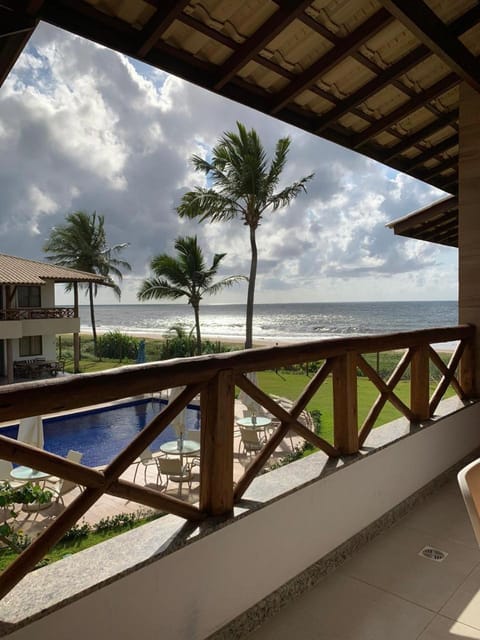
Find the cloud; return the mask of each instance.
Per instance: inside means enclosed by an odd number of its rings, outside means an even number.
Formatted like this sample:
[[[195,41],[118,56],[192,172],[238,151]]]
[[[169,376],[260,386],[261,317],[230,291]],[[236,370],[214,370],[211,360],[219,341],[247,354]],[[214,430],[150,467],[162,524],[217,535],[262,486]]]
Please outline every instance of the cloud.
[[[154,254],[173,251],[173,240],[179,235],[198,235],[208,260],[214,252],[227,252],[220,275],[249,273],[250,253],[248,229],[239,222],[204,224],[178,218],[175,209],[184,191],[204,182],[204,177],[194,172],[190,159],[193,153],[207,154],[224,131],[236,129],[236,120],[256,129],[270,155],[279,137],[290,136],[291,149],[280,187],[313,172],[315,177],[288,209],[266,212],[257,234],[259,255],[256,301],[346,299],[374,299],[378,295],[401,299],[409,282],[412,298],[433,298],[443,291],[455,296],[456,276],[452,251],[395,237],[384,224],[440,197],[442,193],[360,155],[308,134],[155,69],[53,27],[41,23],[0,92],[0,188],[2,252],[43,260],[42,247],[53,226],[62,224],[68,212],[79,210],[104,214],[109,243],[130,242],[123,256],[134,268],[124,279],[122,300],[135,303],[136,292]],[[246,284],[227,290],[221,300],[244,302]],[[111,291],[99,295],[99,301],[114,301]]]

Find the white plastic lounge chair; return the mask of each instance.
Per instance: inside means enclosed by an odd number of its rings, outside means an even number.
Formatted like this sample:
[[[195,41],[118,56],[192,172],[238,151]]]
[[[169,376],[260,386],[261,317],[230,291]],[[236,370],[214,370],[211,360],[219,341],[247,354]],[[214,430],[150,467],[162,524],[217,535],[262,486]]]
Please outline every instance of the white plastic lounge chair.
[[[480,547],[480,458],[465,466],[458,474],[457,477],[458,482],[466,507],[472,526],[477,542]]]

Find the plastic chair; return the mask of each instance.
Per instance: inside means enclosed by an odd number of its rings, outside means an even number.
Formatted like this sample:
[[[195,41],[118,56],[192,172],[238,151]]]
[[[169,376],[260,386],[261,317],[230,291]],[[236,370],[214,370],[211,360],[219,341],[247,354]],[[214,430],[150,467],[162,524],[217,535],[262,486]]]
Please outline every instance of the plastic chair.
[[[83,457],[83,453],[75,450],[70,449],[67,454],[66,459],[79,464]],[[55,484],[60,482],[61,478],[55,476],[51,476],[46,480],[46,484],[51,483]]]
[[[261,436],[257,430],[244,427],[240,427],[240,432],[239,453],[242,445],[245,453],[251,454],[262,449],[265,442],[264,438]]]
[[[0,483],[8,482],[12,488],[18,488],[26,484],[26,481],[17,480],[12,478],[10,474],[13,469],[13,464],[9,461],[0,459]]]
[[[145,466],[144,467],[144,483],[147,484],[147,472],[149,467],[153,465],[157,466],[157,478],[156,483],[158,486],[158,462],[159,458],[152,453],[151,449],[147,447],[133,463],[136,464],[136,467],[133,479],[133,482],[135,482],[138,470],[141,465]]]
[[[63,496],[76,488],[82,491],[82,487],[77,483],[73,481],[61,478],[54,478],[48,478],[45,483],[45,489],[52,492],[56,497],[56,502],[61,501],[63,504]],[[84,453],[74,450],[69,450],[66,457],[69,460],[76,463],[80,463]]]
[[[166,480],[164,489],[167,489],[170,480],[179,484],[179,489],[181,493],[183,483],[187,482],[190,489],[191,487],[192,477],[191,468],[188,463],[184,464],[183,465],[179,458],[166,458],[158,458],[157,462],[160,475],[165,476]]]
[[[457,479],[473,529],[477,542],[480,547],[480,459],[477,459],[462,469],[457,475]]]

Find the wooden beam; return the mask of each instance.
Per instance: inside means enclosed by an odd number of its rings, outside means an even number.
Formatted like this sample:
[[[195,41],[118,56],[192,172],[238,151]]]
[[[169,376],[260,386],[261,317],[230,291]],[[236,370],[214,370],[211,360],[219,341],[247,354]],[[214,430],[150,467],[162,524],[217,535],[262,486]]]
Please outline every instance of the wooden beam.
[[[454,167],[458,164],[458,155],[454,156],[456,157],[449,158],[435,166],[419,173],[419,178],[425,180],[426,180],[447,170]]]
[[[372,80],[368,82],[330,111],[319,119],[316,133],[319,133],[334,122],[347,113],[354,107],[357,106],[424,60],[432,54],[431,50],[425,45],[420,45],[385,70],[380,70]],[[480,20],[480,6],[476,6],[452,22],[448,27],[454,35],[459,36],[471,29],[474,24]],[[399,88],[398,84],[394,85]]]
[[[454,109],[441,117],[426,125],[417,131],[407,136],[399,143],[391,147],[384,152],[381,157],[381,161],[386,163],[396,156],[399,155],[419,142],[433,135],[442,129],[448,126],[452,126],[454,122],[458,120],[459,113],[458,109]]]
[[[480,92],[480,71],[476,58],[467,47],[456,38],[448,27],[422,0],[416,0],[416,2],[406,2],[402,0],[382,0],[383,4],[393,16],[408,28],[421,42],[427,46],[461,78],[476,90]]]
[[[378,92],[388,84],[421,62],[432,54],[427,47],[421,46],[415,49],[388,68],[380,75],[372,79],[355,92],[345,99],[336,107],[328,112],[317,121],[316,134],[320,133],[326,128],[331,125],[337,120],[370,97]]]
[[[36,28],[37,21],[30,17],[24,14],[19,14],[11,12],[6,13],[0,11],[1,18],[0,23],[0,39],[13,35],[24,34],[31,35],[31,32]]]
[[[411,364],[410,387],[410,403],[411,409],[414,415],[414,420],[419,422],[430,418],[429,399],[429,383],[430,377],[429,366],[430,362],[429,357],[429,345],[422,345],[413,349]]]
[[[333,363],[333,399],[334,421],[334,435],[335,447],[343,454],[352,454],[358,452],[359,448],[357,397],[357,386],[356,353],[348,352],[343,355],[336,357]]]
[[[458,145],[458,133],[455,133],[442,141],[434,145],[422,153],[405,162],[405,169],[410,170],[432,159],[437,155],[446,151]]]
[[[257,54],[283,30],[289,24],[311,4],[311,0],[301,0],[300,2],[293,0],[287,0],[267,19],[251,37],[246,40],[242,45],[224,64],[220,69],[218,73],[218,77],[213,86],[213,90],[219,90],[234,77],[237,72],[250,60]]]
[[[283,90],[278,93],[275,97],[269,113],[275,114],[298,95],[304,91],[320,77],[349,56],[368,40],[392,21],[392,16],[386,11],[381,9],[373,15],[319,59],[302,73]]]
[[[205,390],[201,394],[201,424],[200,471],[200,510],[207,515],[212,516],[229,515],[233,509],[233,460],[234,438],[233,434],[235,418],[234,408],[235,398],[235,390],[234,375],[232,370],[225,370],[219,372],[208,384]]]
[[[380,133],[395,123],[401,120],[411,113],[423,107],[425,103],[441,95],[460,82],[456,73],[451,73],[435,83],[427,89],[420,93],[414,98],[408,101],[384,116],[378,119],[376,123],[372,125],[362,132],[355,136],[352,142],[352,148],[356,149],[364,144],[371,138]]]
[[[144,58],[153,47],[167,29],[182,12],[184,7],[188,4],[189,0],[183,0],[179,1],[173,0],[164,0],[161,6],[144,26],[140,34],[141,43],[137,50],[137,54],[140,58]]]

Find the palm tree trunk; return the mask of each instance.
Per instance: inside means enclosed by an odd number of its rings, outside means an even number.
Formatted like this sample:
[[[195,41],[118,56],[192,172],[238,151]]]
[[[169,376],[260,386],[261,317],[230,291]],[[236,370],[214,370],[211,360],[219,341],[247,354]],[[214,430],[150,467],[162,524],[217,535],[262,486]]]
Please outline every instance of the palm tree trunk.
[[[197,355],[201,355],[202,351],[201,338],[200,328],[199,311],[199,304],[195,304],[191,306],[193,306],[195,318],[196,336],[196,345]]]
[[[97,337],[95,321],[94,305],[93,288],[93,283],[89,283],[89,293],[90,307],[90,311],[92,330],[94,345],[94,351],[95,357],[97,354]]]
[[[251,263],[248,288],[247,293],[246,320],[246,333],[245,348],[248,349],[253,347],[253,314],[254,300],[255,286],[257,267],[257,250],[255,234],[255,227],[250,226]]]

